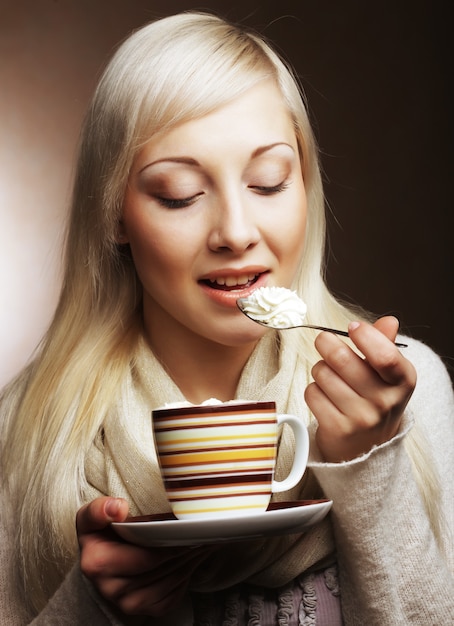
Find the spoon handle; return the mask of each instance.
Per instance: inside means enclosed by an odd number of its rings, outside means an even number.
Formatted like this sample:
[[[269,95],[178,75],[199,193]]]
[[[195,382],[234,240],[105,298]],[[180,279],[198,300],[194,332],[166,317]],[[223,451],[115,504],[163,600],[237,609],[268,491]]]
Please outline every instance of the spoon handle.
[[[330,332],[341,336],[348,337],[349,335],[347,331],[344,331],[316,325],[302,324],[303,325],[296,326],[294,327],[302,327],[326,332]]]
[[[330,332],[341,336],[348,337],[349,333],[346,331],[339,330],[316,325],[302,324],[293,328],[300,327],[308,328],[318,330],[326,332]],[[396,347],[404,348],[408,346],[408,344],[397,342],[395,342]]]

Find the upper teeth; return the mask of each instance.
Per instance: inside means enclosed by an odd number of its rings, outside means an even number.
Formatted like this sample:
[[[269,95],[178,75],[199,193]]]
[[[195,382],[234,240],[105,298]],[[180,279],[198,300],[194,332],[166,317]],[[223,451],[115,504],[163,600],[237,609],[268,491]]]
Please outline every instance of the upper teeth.
[[[250,281],[254,280],[256,278],[256,274],[251,274],[247,275],[243,275],[235,277],[231,276],[232,277],[218,277],[210,280],[210,281],[219,285],[224,285],[229,287],[237,285],[242,285],[246,284]]]

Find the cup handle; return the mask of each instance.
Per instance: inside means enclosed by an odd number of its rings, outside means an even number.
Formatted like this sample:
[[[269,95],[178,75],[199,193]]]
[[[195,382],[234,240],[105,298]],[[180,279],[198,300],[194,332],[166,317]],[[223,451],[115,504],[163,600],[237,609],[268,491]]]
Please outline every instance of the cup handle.
[[[289,425],[292,429],[295,437],[295,453],[292,468],[289,474],[284,480],[280,481],[273,480],[272,485],[272,492],[274,493],[286,491],[296,486],[301,479],[307,466],[309,451],[309,438],[308,431],[301,419],[293,415],[285,414],[277,415],[277,421],[278,425],[285,423]]]

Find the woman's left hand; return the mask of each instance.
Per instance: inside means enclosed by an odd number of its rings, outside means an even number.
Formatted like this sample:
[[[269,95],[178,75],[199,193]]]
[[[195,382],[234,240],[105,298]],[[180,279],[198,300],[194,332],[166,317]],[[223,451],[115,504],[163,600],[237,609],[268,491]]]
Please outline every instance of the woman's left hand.
[[[125,520],[128,514],[128,502],[119,498],[99,497],[80,508],[77,514],[76,526],[80,551],[80,567],[82,572],[105,599],[126,615],[145,615],[155,617],[161,617],[178,606],[189,584],[193,572],[212,551],[212,547],[175,547],[147,548],[134,545],[120,539],[110,527],[111,522],[120,522]]]
[[[318,421],[316,439],[320,451],[327,462],[348,461],[391,439],[399,430],[404,410],[413,392],[416,382],[416,373],[413,366],[394,344],[398,328],[398,319],[389,316],[381,318],[373,325],[363,322],[349,324],[349,337],[364,357],[360,356],[338,337],[331,333],[323,332],[316,337],[315,346],[322,358],[313,368],[312,373],[314,380],[307,388],[305,394],[306,402]]]

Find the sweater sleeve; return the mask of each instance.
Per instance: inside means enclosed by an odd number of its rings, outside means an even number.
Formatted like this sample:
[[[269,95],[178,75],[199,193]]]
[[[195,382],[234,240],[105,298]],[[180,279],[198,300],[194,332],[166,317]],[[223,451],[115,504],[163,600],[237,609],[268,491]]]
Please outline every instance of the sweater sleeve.
[[[124,622],[120,621],[97,596],[95,591],[82,575],[79,566],[75,564],[45,608],[39,615],[31,616],[25,611],[25,603],[19,594],[12,566],[14,556],[13,541],[13,530],[14,526],[5,494],[2,494],[2,506],[0,510],[0,620],[1,626],[25,626],[26,624],[56,626],[83,624],[95,624],[99,626],[123,626]]]
[[[98,626],[167,626],[171,624],[177,624],[181,626],[189,626],[192,622],[192,607],[188,605],[188,598],[178,607],[165,615],[162,619],[143,616],[128,616],[119,613],[104,601],[91,584],[81,573],[80,569],[76,563],[57,592],[42,612],[31,622],[29,626],[73,626],[77,625],[84,626],[91,624]]]
[[[8,514],[9,508],[7,503],[4,499],[0,512],[0,626],[86,626],[90,624],[98,626],[163,626],[172,623],[188,626],[192,623],[192,607],[186,602],[162,619],[139,616],[126,616],[119,613],[106,602],[102,598],[91,584],[82,574],[78,562],[74,565],[44,609],[38,615],[32,616],[25,611],[23,599],[19,595],[12,570],[13,553],[12,530],[13,526],[11,518]]]
[[[84,579],[77,563],[67,575],[62,584],[41,613],[29,623],[34,626],[49,625],[61,626],[79,624],[95,624],[101,626],[124,626],[125,622],[121,621],[110,611],[105,603],[99,598],[89,582]]]
[[[454,561],[452,535],[454,528],[454,482],[451,475],[454,464],[454,402],[451,382],[444,366],[435,354],[423,344],[411,341],[408,356],[418,371],[417,387],[406,412],[401,431],[394,439],[347,463],[327,464],[317,459],[316,449],[310,464],[328,498],[333,499],[332,517],[338,554],[343,612],[345,626],[389,626],[403,625],[436,626],[454,623]],[[439,477],[440,487],[435,506],[439,507],[443,533],[440,542],[433,531],[406,447],[406,440],[415,423],[421,431],[427,455]]]

